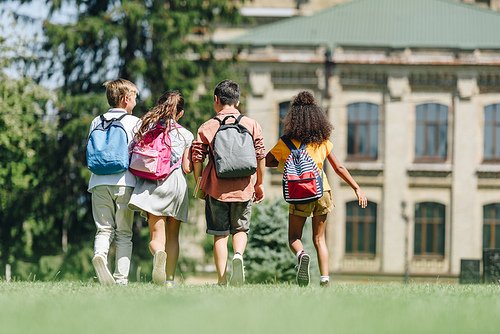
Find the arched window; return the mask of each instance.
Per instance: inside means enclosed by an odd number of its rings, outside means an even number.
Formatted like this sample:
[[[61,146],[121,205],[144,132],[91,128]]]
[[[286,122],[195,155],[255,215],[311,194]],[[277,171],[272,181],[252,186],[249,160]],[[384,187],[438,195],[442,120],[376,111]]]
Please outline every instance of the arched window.
[[[500,248],[500,203],[495,203],[483,206],[483,249],[489,249]]]
[[[378,112],[379,108],[376,104],[360,102],[358,103],[349,104],[347,108],[348,110],[348,158],[357,159],[363,160],[368,159],[377,159],[378,153]]]
[[[364,255],[369,254],[376,254],[377,204],[369,201],[367,206],[364,210],[359,206],[358,201],[354,201],[346,203],[346,246],[345,248],[346,254],[360,254]]]
[[[485,120],[484,127],[484,161],[500,161],[500,104],[495,104],[484,107],[484,116]]]
[[[445,206],[441,204],[432,202],[422,202],[415,205],[415,222],[414,245],[414,255],[435,255],[444,256],[445,226]]]
[[[437,161],[442,161],[446,160],[447,154],[447,140],[448,118],[448,107],[439,104],[431,103],[426,104],[417,105],[416,112],[416,125],[415,152],[416,160],[432,162]]]
[[[290,106],[290,101],[286,101],[279,104],[279,136],[280,138],[283,134],[283,120],[285,117],[287,113]]]

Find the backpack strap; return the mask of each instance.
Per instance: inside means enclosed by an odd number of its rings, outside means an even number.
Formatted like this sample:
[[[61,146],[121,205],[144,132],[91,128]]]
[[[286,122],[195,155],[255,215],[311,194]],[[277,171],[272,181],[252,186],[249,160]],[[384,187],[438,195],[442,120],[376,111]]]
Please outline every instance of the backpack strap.
[[[119,121],[120,121],[126,116],[130,114],[126,113],[124,114],[117,119]]]
[[[225,125],[227,120],[230,118],[234,118],[235,120],[234,124],[239,124],[240,120],[245,116],[241,114],[237,117],[236,117],[233,115],[229,115],[225,117],[224,118],[222,121],[217,117],[214,117],[214,119],[218,121],[220,125]]]
[[[227,115],[229,116],[225,116],[223,120],[221,120],[216,116],[213,118],[219,122],[220,126],[223,125],[225,125],[227,120],[230,118],[234,118],[235,119],[235,123],[238,123],[238,120],[232,115]]]
[[[128,115],[128,113],[125,113],[118,118],[112,118],[108,120],[116,120],[121,121],[124,117]],[[104,114],[101,114],[100,117],[101,121],[103,122],[107,120],[104,116]]]
[[[301,144],[299,148],[298,148],[294,145],[292,141],[286,136],[282,136],[280,139],[283,141],[290,150],[292,152],[296,151],[299,149],[305,149],[305,148],[307,145],[308,144],[302,143]]]
[[[182,155],[181,158],[172,166],[171,167],[172,172],[174,170],[182,163],[183,157]]]
[[[120,121],[126,116],[130,114],[126,113],[124,113],[124,114],[117,118],[113,118],[109,119],[109,120],[104,117],[104,114],[101,114],[100,117],[101,123],[104,128],[105,122],[110,122],[115,120]],[[127,132],[123,126],[120,127],[125,131],[127,137],[127,141],[129,136]],[[90,135],[89,136],[90,138]]]

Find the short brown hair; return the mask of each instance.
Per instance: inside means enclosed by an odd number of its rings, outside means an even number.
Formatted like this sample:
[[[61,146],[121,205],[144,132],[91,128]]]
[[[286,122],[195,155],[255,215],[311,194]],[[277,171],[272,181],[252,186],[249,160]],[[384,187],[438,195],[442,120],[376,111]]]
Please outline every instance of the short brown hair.
[[[108,102],[111,107],[117,107],[120,103],[124,96],[129,96],[134,93],[138,95],[139,91],[135,84],[125,79],[118,79],[113,81],[108,81],[103,84],[106,88],[106,94]]]
[[[240,96],[240,88],[238,84],[230,80],[227,79],[220,82],[216,87],[214,91],[214,95],[219,97],[222,105],[235,106],[238,104]]]

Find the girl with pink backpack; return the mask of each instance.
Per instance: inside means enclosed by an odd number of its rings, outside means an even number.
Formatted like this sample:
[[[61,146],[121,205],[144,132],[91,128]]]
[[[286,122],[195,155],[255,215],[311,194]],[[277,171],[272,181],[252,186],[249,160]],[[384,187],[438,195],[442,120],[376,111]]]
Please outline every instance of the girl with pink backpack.
[[[134,191],[128,205],[130,209],[141,212],[141,216],[147,218],[150,231],[150,238],[149,249],[154,256],[152,278],[155,284],[164,284],[168,287],[174,287],[174,277],[179,254],[179,231],[181,222],[187,222],[188,214],[188,189],[186,175],[192,172],[192,166],[190,149],[193,139],[193,134],[177,123],[184,113],[184,100],[181,94],[175,91],[169,91],[160,97],[156,106],[143,116],[139,127],[134,138],[135,144],[130,167],[130,171],[139,177]]]

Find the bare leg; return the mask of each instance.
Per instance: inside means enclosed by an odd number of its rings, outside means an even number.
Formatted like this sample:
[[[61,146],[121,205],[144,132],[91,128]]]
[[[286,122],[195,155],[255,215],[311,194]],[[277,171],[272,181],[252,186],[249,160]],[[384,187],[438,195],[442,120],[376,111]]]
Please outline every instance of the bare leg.
[[[226,274],[228,253],[227,246],[229,235],[223,236],[214,236],[214,258],[217,271],[218,275],[218,284],[226,284],[227,282]]]
[[[318,263],[321,276],[329,276],[329,254],[325,238],[326,219],[327,215],[322,215],[320,216],[316,216],[312,218],[313,235],[312,239],[317,252]]]
[[[153,256],[157,251],[161,250],[165,251],[166,235],[165,231],[165,227],[166,217],[160,216],[156,216],[148,212],[148,221],[150,233],[150,238],[151,240],[149,244],[149,248]]]
[[[166,280],[170,281],[174,280],[175,273],[179,255],[179,231],[181,222],[172,217],[168,217],[165,231],[166,233],[166,251],[167,255],[166,270]]]
[[[304,225],[307,217],[301,217],[293,214],[289,214],[289,228],[288,232],[289,242],[289,246],[293,253],[296,254],[302,250],[303,250],[303,245],[301,241],[303,230]]]
[[[247,243],[247,233],[243,232],[237,232],[232,236],[233,248],[235,254],[238,253],[243,254],[245,250]]]
[[[165,268],[167,255],[165,252],[165,231],[166,217],[158,216],[149,213],[148,217],[148,221],[150,232],[150,236],[151,240],[149,244],[149,248],[151,252],[154,256],[153,264],[152,279],[155,284],[164,284],[166,277]]]

